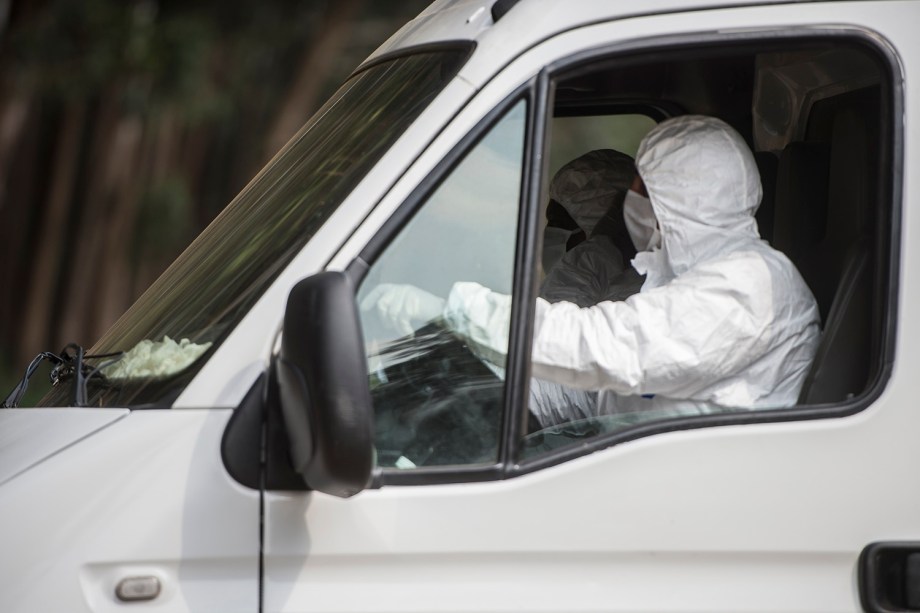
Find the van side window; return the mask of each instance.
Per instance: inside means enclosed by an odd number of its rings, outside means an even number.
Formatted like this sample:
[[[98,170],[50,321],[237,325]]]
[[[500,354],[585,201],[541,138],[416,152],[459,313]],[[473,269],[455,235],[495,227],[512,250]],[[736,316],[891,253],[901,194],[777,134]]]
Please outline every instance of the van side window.
[[[529,430],[523,438],[521,452],[525,460],[567,449],[571,456],[639,436],[667,430],[737,422],[741,414],[757,414],[760,421],[813,416],[845,406],[851,411],[884,382],[885,322],[890,315],[887,286],[892,213],[890,178],[891,143],[884,140],[891,132],[890,91],[882,61],[870,48],[853,41],[803,40],[686,48],[654,55],[599,59],[582,63],[554,77],[553,130],[544,148],[550,155],[549,195],[543,220],[544,250],[535,259],[543,265],[542,275],[577,282],[599,269],[593,262],[586,274],[558,274],[546,265],[562,261],[572,269],[588,261],[575,253],[585,245],[572,240],[551,242],[546,237],[579,229],[578,219],[565,218],[559,206],[556,169],[580,163],[578,179],[586,192],[563,194],[581,207],[597,189],[585,168],[595,173],[607,172],[599,166],[586,167],[586,156],[573,161],[558,159],[562,151],[614,150],[634,156],[627,144],[637,137],[631,130],[652,127],[618,120],[647,107],[646,118],[697,114],[717,117],[738,131],[753,152],[764,193],[756,217],[760,237],[791,260],[812,293],[820,313],[821,333],[816,355],[802,383],[783,407],[758,402],[739,407],[692,401],[685,413],[673,399],[648,395],[622,397],[608,390],[580,390],[532,378],[528,404]],[[577,134],[556,127],[583,118],[594,118],[609,114],[609,133],[594,129],[579,147]],[[626,300],[643,285],[630,278],[609,275],[605,283],[620,283],[625,291],[610,291],[613,300]],[[552,288],[558,295],[584,295],[584,288]],[[628,273],[633,255],[621,246],[618,251]],[[547,250],[561,249],[563,259]]]
[[[428,466],[494,464],[497,460],[501,428],[504,391],[504,369],[480,359],[445,327],[441,315],[446,298],[455,282],[474,281],[510,295],[512,288],[521,185],[527,103],[520,100],[468,152],[431,193],[371,265],[358,291],[375,415],[375,431],[378,467],[402,469]]]

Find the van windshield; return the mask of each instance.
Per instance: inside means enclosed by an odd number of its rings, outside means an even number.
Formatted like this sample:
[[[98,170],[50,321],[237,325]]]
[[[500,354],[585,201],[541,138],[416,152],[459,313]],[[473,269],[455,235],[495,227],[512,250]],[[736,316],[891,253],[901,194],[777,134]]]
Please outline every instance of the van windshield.
[[[350,78],[301,130],[118,321],[87,354],[125,353],[117,357],[87,360],[90,369],[103,366],[87,383],[89,406],[169,406],[220,343],[371,168],[457,72],[468,55],[468,49],[440,50],[403,56],[373,65]],[[65,382],[52,389],[38,404],[45,406],[68,406],[74,403],[73,387]]]

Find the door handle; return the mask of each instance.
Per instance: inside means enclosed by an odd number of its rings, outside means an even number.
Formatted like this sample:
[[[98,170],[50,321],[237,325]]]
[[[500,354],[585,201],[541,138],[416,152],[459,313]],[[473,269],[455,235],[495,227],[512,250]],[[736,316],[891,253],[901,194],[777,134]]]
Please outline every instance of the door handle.
[[[871,544],[861,552],[858,564],[858,579],[861,604],[867,613],[901,613],[915,611],[920,611],[920,541],[905,542],[879,542]]]

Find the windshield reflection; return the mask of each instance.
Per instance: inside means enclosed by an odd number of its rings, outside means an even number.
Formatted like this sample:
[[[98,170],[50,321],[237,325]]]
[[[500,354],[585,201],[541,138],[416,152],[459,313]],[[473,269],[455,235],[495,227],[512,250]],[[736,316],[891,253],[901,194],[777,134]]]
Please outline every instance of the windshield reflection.
[[[206,348],[197,360],[177,374],[114,379],[89,391],[90,406],[169,406],[213,351],[377,161],[451,79],[468,55],[468,49],[421,53],[397,58],[373,65],[352,77],[314,116],[281,152],[234,200],[103,337],[89,353],[129,352],[145,343],[164,343],[165,338]],[[43,398],[39,406],[67,406],[73,402],[67,386],[58,386]]]

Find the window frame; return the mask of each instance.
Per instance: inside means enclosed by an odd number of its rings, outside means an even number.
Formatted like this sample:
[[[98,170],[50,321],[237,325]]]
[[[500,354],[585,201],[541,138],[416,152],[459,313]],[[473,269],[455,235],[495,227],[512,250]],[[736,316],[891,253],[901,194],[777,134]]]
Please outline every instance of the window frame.
[[[345,269],[356,291],[374,263],[410,220],[425,204],[429,198],[494,126],[519,102],[525,101],[526,113],[518,220],[514,252],[511,321],[532,320],[533,305],[529,305],[530,313],[520,313],[529,295],[527,275],[536,271],[525,264],[531,250],[537,248],[532,244],[536,231],[530,228],[538,222],[537,213],[529,210],[530,192],[540,182],[531,180],[535,172],[539,175],[540,156],[534,156],[536,138],[534,132],[541,127],[534,124],[536,117],[545,115],[534,100],[542,100],[544,105],[548,97],[537,95],[538,80],[532,77],[489,111],[450,151],[397,208]],[[520,372],[526,366],[521,359],[513,359],[522,343],[530,341],[512,332],[509,345],[497,463],[486,465],[460,465],[421,467],[406,470],[387,467],[375,467],[369,488],[378,488],[387,485],[419,485],[489,481],[504,478],[505,468],[511,464],[516,448],[508,446],[519,437],[524,425],[511,423],[513,415],[527,415],[517,404],[523,401],[515,389],[529,382],[529,373]]]
[[[507,374],[498,461],[492,465],[428,467],[406,470],[376,467],[369,489],[388,485],[426,485],[503,480],[539,471],[625,442],[669,432],[734,425],[777,423],[847,417],[868,408],[882,394],[892,374],[896,338],[901,252],[904,141],[903,132],[904,93],[902,63],[893,47],[881,35],[865,27],[843,26],[831,28],[818,24],[752,31],[667,35],[606,45],[574,53],[549,64],[505,98],[483,117],[412,191],[345,270],[357,289],[369,266],[473,146],[522,98],[528,100],[524,161],[515,258]],[[875,297],[883,301],[878,324],[879,350],[877,365],[863,394],[845,402],[678,418],[636,425],[625,430],[601,435],[522,460],[521,445],[527,422],[531,350],[540,253],[539,218],[548,188],[547,168],[555,82],[580,70],[595,71],[602,64],[632,58],[641,63],[650,62],[654,54],[670,56],[681,51],[720,46],[739,48],[745,46],[784,48],[837,41],[857,46],[878,59],[882,78],[881,109],[887,116],[880,137],[878,191],[888,218],[881,221],[875,235],[878,281],[885,286]]]
[[[881,199],[879,210],[888,213],[880,221],[874,235],[877,279],[884,289],[879,287],[874,298],[882,300],[876,332],[879,342],[877,363],[862,394],[844,402],[796,406],[784,409],[762,410],[682,417],[636,425],[621,431],[605,433],[525,459],[518,455],[516,464],[505,476],[514,477],[545,469],[622,443],[663,433],[723,426],[788,422],[848,417],[868,408],[884,391],[892,373],[897,329],[899,282],[901,263],[903,147],[903,65],[893,47],[880,35],[866,28],[849,26],[826,30],[814,25],[758,31],[704,34],[686,34],[653,38],[633,44],[615,44],[574,54],[546,66],[538,78],[550,92],[553,82],[581,71],[592,72],[607,62],[614,63],[650,50],[669,57],[680,51],[721,46],[738,48],[746,46],[787,48],[791,46],[840,41],[861,49],[878,60],[882,79],[880,104],[883,129],[879,136],[880,149],[877,193]],[[642,56],[636,63],[652,61],[650,56]],[[543,151],[548,153],[549,141],[543,143]]]

